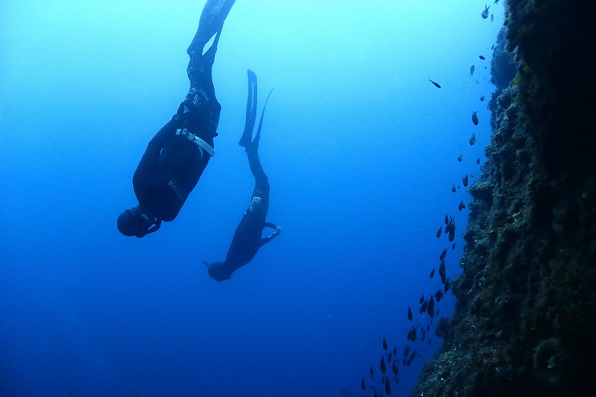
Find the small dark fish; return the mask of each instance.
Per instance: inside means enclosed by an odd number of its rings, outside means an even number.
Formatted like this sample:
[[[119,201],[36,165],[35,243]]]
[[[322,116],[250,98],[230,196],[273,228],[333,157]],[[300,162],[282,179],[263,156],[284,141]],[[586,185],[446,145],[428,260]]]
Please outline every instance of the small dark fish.
[[[434,296],[435,296],[435,299],[438,303],[442,299],[444,295],[442,291],[440,290],[442,289],[438,289]]]
[[[452,248],[453,249],[455,249],[456,245],[456,243],[453,243]]]
[[[388,347],[388,346],[385,336],[383,339],[383,343],[382,345],[384,350],[387,351]]]
[[[408,307],[408,314],[407,314],[409,321],[412,321],[413,317],[412,311],[410,307]]]
[[[464,205],[463,199],[458,206],[458,210],[460,211],[466,208],[465,203]]]
[[[494,50],[495,46],[494,43],[491,47],[491,50]]]
[[[472,120],[474,124],[474,125],[478,125],[479,122],[477,114],[477,111],[474,111],[472,115]]]
[[[420,314],[422,314],[426,312],[427,308],[427,301],[424,301],[421,306],[419,312],[420,310]]]
[[[387,363],[391,363],[392,359],[392,356],[390,352],[387,354]]]
[[[472,145],[474,145],[476,141],[476,135],[477,134],[473,133],[469,140],[469,144]]]
[[[477,158],[476,163],[478,166],[480,163],[480,158]]]
[[[397,352],[397,347],[394,347],[393,352],[393,356],[396,356]]]
[[[415,358],[417,353],[417,351],[415,348],[410,355],[407,361],[407,366],[411,366],[410,365]]]
[[[447,225],[449,221],[449,218],[447,214],[445,214],[444,222],[446,226]]]
[[[449,250],[445,249],[444,249],[441,254],[439,258],[441,262],[442,261],[445,259],[445,258],[447,254],[447,251]]]
[[[485,96],[481,96],[480,99],[480,101],[484,101],[485,100]]]
[[[484,10],[481,14],[481,15],[483,19],[487,19],[489,14],[489,9],[490,7],[485,5],[485,9]]]
[[[460,153],[457,158],[458,162],[462,162],[463,158],[463,157]]]
[[[380,363],[380,369],[383,374],[386,372],[386,364],[383,356],[381,356]]]
[[[451,189],[453,193],[455,193],[457,189],[456,185],[454,184],[453,184]]]
[[[444,261],[442,261],[439,267],[439,275],[440,275],[442,279],[444,279],[446,274],[445,275],[446,269],[446,265]]]
[[[390,395],[391,393],[391,387],[388,379],[386,379],[385,384],[385,391],[387,395]]]
[[[369,372],[371,377],[374,377],[374,371],[372,366],[371,364]]]
[[[450,217],[450,220],[445,230],[446,233],[451,234],[455,233],[455,229],[456,227],[454,217]]]
[[[474,73],[475,69],[475,65],[471,65],[470,70],[470,75],[471,77]]]
[[[419,302],[421,305],[424,301],[424,295],[422,295],[419,301]]]
[[[465,174],[463,178],[462,176],[462,182],[465,188],[466,186],[467,188],[469,181],[469,177],[467,173],[466,176]]]
[[[427,329],[428,332],[430,329],[430,324],[428,324],[426,329]]]
[[[441,85],[438,83],[434,81],[429,78],[429,80],[435,87],[440,88],[441,88]]]
[[[404,350],[404,357],[407,357],[410,351],[410,347],[409,346],[405,346],[407,347]]]
[[[429,275],[430,280],[431,279],[433,278],[435,273],[435,269],[433,268]]]
[[[495,21],[494,20],[494,14],[491,14],[491,22]]]
[[[442,231],[442,227],[439,227],[439,228],[436,233],[436,237],[439,238],[441,237]]]
[[[361,388],[364,392],[366,389],[366,383],[364,379],[365,378],[362,378],[361,383]]]
[[[397,376],[399,372],[398,365],[397,367],[397,363],[395,360],[392,365],[392,372]]]
[[[479,55],[479,59],[481,60],[485,60],[486,59],[485,56],[481,55]]]
[[[444,282],[445,293],[447,293],[450,287],[451,281],[447,279],[445,283]]]
[[[413,327],[408,333],[407,335],[407,339],[412,342],[416,342],[418,338],[417,337],[417,327]]]
[[[494,4],[498,4],[499,0],[495,0],[494,3]]]
[[[431,314],[431,319],[434,315],[434,307],[435,303],[434,298],[431,294],[431,296],[429,299],[427,307],[427,312],[430,316]]]

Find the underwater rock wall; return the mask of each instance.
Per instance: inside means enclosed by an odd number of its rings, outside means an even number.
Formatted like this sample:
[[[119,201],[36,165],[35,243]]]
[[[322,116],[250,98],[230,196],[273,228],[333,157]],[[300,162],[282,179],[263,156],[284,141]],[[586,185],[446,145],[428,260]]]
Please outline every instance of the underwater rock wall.
[[[481,179],[469,188],[472,196],[468,228],[464,234],[466,245],[462,260],[463,274],[455,281],[456,311],[451,319],[442,319],[437,329],[445,339],[441,352],[426,365],[414,396],[593,396],[596,388],[596,197],[596,124],[594,120],[596,79],[592,76],[596,66],[596,5],[590,0],[509,0],[507,6],[506,34],[499,36],[504,40],[496,45],[492,67],[493,81],[497,87],[490,104],[493,131]],[[516,65],[518,75],[511,75],[511,61]]]

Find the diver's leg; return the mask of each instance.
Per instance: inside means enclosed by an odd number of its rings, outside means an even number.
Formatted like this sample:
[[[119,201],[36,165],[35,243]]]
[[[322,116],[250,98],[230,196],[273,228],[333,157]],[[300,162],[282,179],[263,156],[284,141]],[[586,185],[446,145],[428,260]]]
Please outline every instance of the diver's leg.
[[[219,39],[221,33],[217,32],[214,42],[205,54],[195,53],[191,54],[187,70],[189,81],[190,79],[190,88],[179,110],[179,113],[184,121],[184,127],[198,135],[212,146],[211,140],[217,135],[216,131],[218,124],[221,107],[217,100],[212,78],[212,67]]]
[[[216,33],[221,31],[224,22],[235,0],[207,0],[201,15],[198,29],[187,51],[189,55],[196,53],[203,54],[203,49],[206,44]]]
[[[257,184],[262,183],[267,183],[268,178],[263,169],[259,157],[258,152],[258,148],[260,136],[256,136],[247,148],[246,151],[251,172],[253,175]]]

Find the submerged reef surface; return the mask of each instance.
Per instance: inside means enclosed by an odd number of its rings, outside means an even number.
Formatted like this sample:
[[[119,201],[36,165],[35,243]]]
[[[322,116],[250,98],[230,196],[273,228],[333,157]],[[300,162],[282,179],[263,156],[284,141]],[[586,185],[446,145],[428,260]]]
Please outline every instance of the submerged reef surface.
[[[468,228],[464,234],[466,245],[462,261],[463,273],[454,283],[454,293],[457,298],[456,311],[451,319],[443,319],[437,328],[445,338],[441,352],[426,365],[414,396],[593,396],[596,389],[596,146],[595,99],[596,79],[591,75],[596,68],[596,6],[588,0],[508,0],[506,7],[507,18],[501,40],[495,47],[492,71],[496,91],[489,104],[493,131],[481,179],[469,188],[472,196]]]

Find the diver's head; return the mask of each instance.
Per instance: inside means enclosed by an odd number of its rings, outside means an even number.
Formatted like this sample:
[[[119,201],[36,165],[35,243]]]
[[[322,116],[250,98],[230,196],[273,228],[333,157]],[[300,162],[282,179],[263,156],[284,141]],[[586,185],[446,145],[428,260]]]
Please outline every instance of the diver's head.
[[[208,262],[203,261],[203,263],[209,267],[208,272],[209,277],[217,281],[221,281],[230,279],[231,275],[224,271],[223,268],[225,267],[225,263],[223,262],[214,262],[210,264],[206,263]]]
[[[138,206],[133,208],[125,210],[118,218],[117,223],[118,230],[125,236],[136,236],[137,238],[141,238],[148,234],[152,233],[159,229],[162,220],[157,219],[152,216],[140,206]]]

